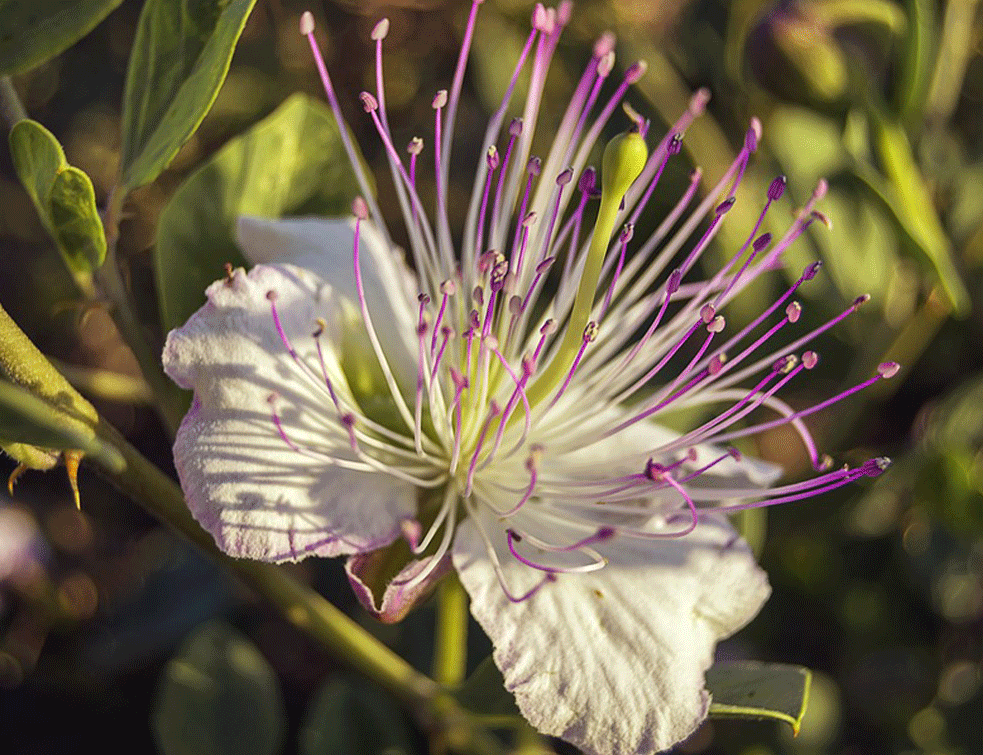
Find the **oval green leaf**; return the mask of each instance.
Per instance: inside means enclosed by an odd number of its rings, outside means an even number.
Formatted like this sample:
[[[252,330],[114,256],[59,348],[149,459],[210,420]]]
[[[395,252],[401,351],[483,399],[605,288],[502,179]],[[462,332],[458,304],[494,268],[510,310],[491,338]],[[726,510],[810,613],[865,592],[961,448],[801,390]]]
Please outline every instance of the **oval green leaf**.
[[[85,36],[120,4],[122,0],[0,0],[0,75],[16,74],[28,70],[57,55]]]
[[[44,226],[53,239],[70,269],[77,273],[91,273],[103,264],[107,249],[104,230],[98,211],[92,182],[84,172],[68,164],[61,146],[55,137],[42,125],[32,120],[22,120],[12,128],[9,138],[12,158],[17,173],[33,203]]]
[[[163,670],[152,713],[152,725],[156,741],[162,755],[273,755],[279,751],[284,736],[285,720],[279,683],[272,668],[250,641],[228,625],[216,622],[198,627]]]
[[[334,679],[322,687],[308,713],[299,737],[299,752],[303,755],[334,755],[339,752],[348,755],[403,755],[412,752],[409,730],[399,709],[391,698],[376,688],[362,684],[357,685],[342,679]]]
[[[227,74],[236,45],[256,0],[147,0],[140,17],[128,68],[123,105],[121,166],[123,187],[127,191],[154,180],[176,155],[179,149],[196,130],[211,107]]]
[[[717,663],[706,672],[706,685],[712,694],[709,715],[713,717],[729,717],[780,720],[790,725],[794,733],[798,733],[808,702],[811,674],[809,670],[800,666],[742,661]]]
[[[301,214],[338,215],[349,211],[351,199],[359,192],[341,145],[338,130],[328,107],[299,93],[286,100],[277,110],[243,134],[229,142],[179,188],[160,216],[155,247],[155,264],[162,321],[165,332],[182,324],[205,302],[205,288],[224,274],[223,263],[246,264],[234,241],[235,223],[240,214],[271,218]]]

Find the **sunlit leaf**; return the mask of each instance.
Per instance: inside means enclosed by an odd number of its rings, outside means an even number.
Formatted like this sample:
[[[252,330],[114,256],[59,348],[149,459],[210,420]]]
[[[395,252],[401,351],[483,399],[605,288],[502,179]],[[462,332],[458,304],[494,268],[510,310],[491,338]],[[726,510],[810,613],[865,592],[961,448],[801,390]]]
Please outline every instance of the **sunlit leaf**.
[[[376,688],[363,684],[353,684],[343,679],[335,679],[326,684],[320,691],[307,714],[300,736],[299,751],[302,755],[333,755],[342,753],[349,755],[404,755],[412,752],[410,734],[399,708],[391,698]]]
[[[172,160],[181,146],[196,130],[212,105],[227,74],[236,45],[256,0],[223,0],[219,3],[200,0],[147,0],[142,11],[130,57],[123,103],[122,183],[126,191],[152,181]]]
[[[206,287],[224,274],[223,265],[228,262],[238,266],[245,263],[233,240],[236,219],[243,214],[270,218],[300,214],[340,215],[349,211],[351,201],[359,190],[342,150],[337,128],[327,107],[302,95],[294,95],[263,121],[230,142],[180,187],[161,215],[158,227],[155,258],[161,316],[165,331],[180,325],[204,303]]]
[[[19,73],[28,70],[57,55],[85,36],[109,14],[123,0],[0,0],[0,75]]]
[[[33,203],[43,224],[53,239],[70,269],[77,273],[89,273],[99,268],[105,259],[107,248],[103,226],[98,212],[92,182],[84,172],[68,164],[61,146],[55,137],[38,122],[23,119],[12,128],[9,138],[12,158],[18,175]]]
[[[152,725],[158,747],[164,755],[273,755],[279,751],[284,734],[285,720],[279,683],[271,667],[251,642],[231,627],[215,621],[198,628],[168,663],[163,672],[153,708]]]
[[[710,708],[710,715],[716,717],[731,717],[781,720],[790,725],[793,731],[798,733],[808,702],[811,674],[809,670],[799,666],[742,661],[717,663],[706,672],[706,684],[713,696]]]

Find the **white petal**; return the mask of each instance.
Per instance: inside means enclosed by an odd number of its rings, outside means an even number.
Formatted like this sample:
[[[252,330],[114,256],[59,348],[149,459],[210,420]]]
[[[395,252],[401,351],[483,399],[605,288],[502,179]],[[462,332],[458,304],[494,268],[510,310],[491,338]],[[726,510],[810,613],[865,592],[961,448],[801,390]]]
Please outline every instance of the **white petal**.
[[[310,335],[319,316],[328,322],[327,334],[337,339],[341,324],[338,297],[313,274],[296,268],[259,266],[246,275],[239,269],[231,281],[218,281],[208,289],[208,303],[181,328],[169,333],[163,356],[164,369],[181,387],[195,389],[194,404],[179,429],[174,450],[176,468],[193,514],[224,551],[232,555],[272,561],[295,560],[311,554],[329,556],[370,551],[394,540],[399,534],[400,521],[416,511],[413,487],[378,473],[368,474],[332,465],[331,457],[346,457],[347,438],[324,386],[296,366],[275,330],[267,291],[277,291],[277,306],[284,328],[299,353],[318,374],[320,367]],[[291,449],[276,428],[268,398],[273,392],[279,396],[278,411],[291,442],[316,453],[314,457]],[[333,353],[328,353],[326,363],[344,395],[344,381]]]
[[[493,642],[495,660],[523,715],[541,732],[563,738],[591,755],[639,755],[665,750],[689,735],[706,715],[710,697],[704,686],[704,672],[712,663],[715,644],[747,623],[759,610],[769,593],[766,579],[746,545],[724,520],[710,518],[684,539],[644,543],[620,538],[592,546],[610,561],[602,570],[579,574],[562,574],[520,603],[510,602],[501,587],[484,543],[472,519],[461,523],[454,546],[454,564],[471,599],[472,612]],[[481,519],[494,544],[512,595],[521,595],[543,580],[544,573],[520,563],[509,553],[501,525],[486,513]],[[555,533],[574,541],[576,533]]]
[[[289,263],[315,272],[358,311],[353,259],[354,220],[315,217],[272,220],[244,216],[239,218],[236,230],[237,242],[248,260],[256,264],[271,262]],[[360,264],[365,296],[371,318],[385,354],[402,385],[416,386],[416,295],[419,290],[414,278],[403,260],[387,247],[382,237],[370,222],[362,222],[360,229]]]

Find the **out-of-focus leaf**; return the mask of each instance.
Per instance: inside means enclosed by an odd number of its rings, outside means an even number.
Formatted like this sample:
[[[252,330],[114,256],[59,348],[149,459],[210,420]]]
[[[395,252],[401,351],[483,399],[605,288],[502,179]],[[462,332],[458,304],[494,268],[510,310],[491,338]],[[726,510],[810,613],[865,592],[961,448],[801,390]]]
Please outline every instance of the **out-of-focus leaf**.
[[[480,716],[500,720],[505,724],[522,719],[514,698],[505,688],[503,677],[490,655],[482,662],[454,694],[462,708]]]
[[[798,733],[808,702],[811,673],[804,667],[781,664],[768,664],[753,662],[727,662],[714,664],[706,673],[706,684],[713,697],[710,707],[710,715],[716,717],[767,718],[783,721],[792,727],[793,732]]]
[[[205,302],[204,292],[209,284],[223,275],[223,263],[246,264],[234,241],[235,220],[243,214],[274,218],[286,215],[309,214],[339,215],[349,211],[351,200],[359,191],[343,152],[337,128],[327,107],[302,95],[294,95],[263,121],[230,142],[180,187],[161,215],[157,232],[155,263],[162,321],[165,332],[180,325]]]
[[[913,157],[907,136],[899,125],[875,114],[871,122],[875,147],[885,172],[887,183],[872,178],[869,171],[858,170],[858,175],[868,183],[892,211],[901,225],[932,265],[956,315],[963,316],[969,311],[970,298],[954,262],[952,250],[920,171]]]
[[[932,120],[944,121],[951,115],[958,103],[963,86],[968,63],[975,54],[974,25],[979,0],[950,0],[946,5],[946,9],[937,57],[925,107]]]
[[[42,221],[71,270],[77,273],[90,273],[102,266],[107,249],[103,226],[97,208],[92,182],[84,172],[68,164],[61,146],[53,135],[38,122],[23,119],[12,128],[9,139],[14,166]]]
[[[163,670],[152,713],[152,725],[156,741],[163,755],[273,755],[279,751],[284,736],[285,720],[280,689],[275,673],[253,644],[238,632],[223,623],[213,622],[202,626],[191,635]]]
[[[767,143],[780,162],[792,186],[813,187],[819,178],[829,178],[849,165],[849,157],[844,147],[841,130],[836,121],[808,109],[786,105],[778,105],[774,111],[764,132]]]
[[[901,75],[897,90],[897,109],[907,122],[914,122],[923,118],[925,104],[934,63],[934,55],[937,44],[937,32],[935,19],[936,7],[934,0],[906,0],[905,4],[908,16],[908,32],[903,39]]]
[[[131,54],[124,96],[122,127],[123,141],[121,156],[122,184],[127,191],[154,180],[174,157],[181,146],[196,130],[212,105],[225,78],[238,40],[256,0],[147,0],[141,14]]]
[[[334,679],[322,687],[307,714],[299,739],[299,752],[303,755],[332,755],[343,753],[347,755],[407,755],[413,751],[409,730],[399,709],[391,698],[375,688],[362,684],[357,685],[341,679]]]
[[[57,55],[85,36],[109,14],[123,0],[0,0],[0,75],[14,74],[28,70]]]

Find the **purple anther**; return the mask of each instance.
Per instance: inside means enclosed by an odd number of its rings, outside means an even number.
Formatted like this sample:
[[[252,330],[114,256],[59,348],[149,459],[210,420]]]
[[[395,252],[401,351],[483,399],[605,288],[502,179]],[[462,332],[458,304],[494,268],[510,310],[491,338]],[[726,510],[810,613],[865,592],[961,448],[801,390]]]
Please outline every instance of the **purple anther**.
[[[363,91],[359,96],[363,104],[363,109],[368,113],[375,112],[378,108],[378,101],[370,92]]]
[[[870,301],[871,297],[869,294],[864,294],[858,297],[852,302],[852,307],[855,311],[856,309]]]
[[[510,136],[517,137],[521,135],[523,128],[523,122],[521,118],[513,118],[510,123],[509,130]]]
[[[672,156],[680,153],[682,148],[682,135],[677,133],[673,134],[667,145],[666,149],[668,155]]]
[[[701,318],[705,324],[709,324],[716,315],[716,311],[713,305],[708,303],[701,308],[700,313]]]
[[[447,279],[441,283],[440,290],[442,294],[447,296],[451,296],[455,295],[457,288],[456,282],[451,279]]]
[[[776,201],[782,197],[786,188],[787,183],[787,179],[785,175],[778,175],[770,184],[768,191],[768,198],[773,201]]]
[[[527,165],[527,173],[532,176],[538,176],[542,169],[542,162],[539,157],[533,156],[530,159]]]
[[[645,73],[647,69],[647,64],[643,59],[634,63],[626,70],[624,78],[625,83],[629,84],[633,84],[639,80]]]
[[[545,8],[542,3],[537,3],[534,9],[532,17],[532,26],[538,31],[544,34],[548,34],[552,33],[555,22],[555,11]]]
[[[617,39],[613,33],[609,31],[605,31],[596,41],[593,48],[593,57],[599,59],[609,52],[613,50]]]
[[[601,542],[613,538],[617,533],[613,527],[607,526],[602,526],[596,531],[594,538],[594,542]]]
[[[368,218],[369,210],[366,201],[361,196],[357,196],[352,203],[352,212],[354,216],[360,220],[364,220]]]
[[[886,362],[879,365],[877,369],[880,376],[887,379],[896,375],[900,369],[900,365],[896,362]]]
[[[267,300],[273,302],[277,301],[278,295],[275,290],[268,290],[266,294]]]
[[[828,182],[824,179],[819,179],[816,187],[813,192],[812,196],[813,200],[818,200],[823,198],[826,194],[828,190]]]
[[[522,220],[521,225],[525,227],[529,227],[536,219],[536,214],[534,211],[530,211]]]
[[[490,277],[490,287],[493,292],[500,291],[504,286],[507,275],[509,271],[509,264],[503,256],[499,255],[499,261],[493,266]]]
[[[573,3],[572,0],[561,0],[557,7],[556,12],[557,23],[561,26],[565,26],[570,20],[572,16]]]
[[[594,189],[596,185],[597,174],[596,169],[592,166],[588,166],[582,173],[578,183],[579,190],[585,194],[590,194]]]
[[[422,151],[424,147],[424,142],[422,138],[418,137],[413,137],[410,141],[407,147],[407,152],[412,155],[419,155]]]
[[[634,231],[634,224],[630,223],[626,223],[619,236],[619,241],[624,244],[628,243],[633,237]]]
[[[522,311],[522,296],[514,295],[508,300],[508,308],[511,315],[518,317]]]
[[[715,209],[715,214],[718,216],[724,215],[726,213],[733,207],[736,201],[736,198],[732,196],[727,199],[723,202],[718,205]]]
[[[816,261],[805,268],[802,274],[802,280],[812,280],[818,273],[822,266],[822,261]]]
[[[473,309],[469,315],[469,323],[471,327],[476,330],[480,327],[481,322],[480,317],[478,311]]]
[[[760,134],[760,123],[756,129],[755,127],[756,119],[752,119],[752,125],[747,130],[745,138],[745,148],[752,153],[756,151]]]
[[[540,333],[543,335],[550,335],[557,331],[557,322],[552,318],[548,318],[543,324],[540,329]]]
[[[613,51],[609,51],[599,59],[597,66],[597,73],[600,78],[605,78],[610,75],[615,63],[615,54]]]
[[[552,265],[555,261],[555,255],[547,258],[538,264],[536,268],[536,273],[541,274],[545,273]]]
[[[798,362],[798,358],[794,355],[789,354],[777,359],[772,366],[772,370],[777,373],[783,374],[787,374],[792,371]]]
[[[711,333],[719,333],[723,331],[725,327],[725,317],[718,315],[711,322],[707,324],[707,331]]]
[[[688,109],[690,114],[694,116],[699,116],[704,112],[705,108],[711,97],[709,89],[704,87],[696,91],[692,96],[690,100]]]
[[[418,296],[418,302],[424,307],[430,303],[431,299],[429,295],[425,293],[419,293]]]
[[[802,355],[802,362],[806,370],[811,370],[818,364],[819,358],[817,352],[809,350]]]
[[[573,168],[568,167],[559,174],[556,179],[556,184],[559,186],[564,186],[568,184],[572,181],[573,175]]]
[[[371,39],[374,41],[380,41],[385,39],[388,34],[390,23],[388,18],[382,18],[374,27],[371,33]]]
[[[428,330],[428,324],[424,321],[422,321],[417,325],[416,330],[417,336],[420,337],[424,336]]]
[[[662,481],[665,468],[663,465],[655,462],[653,458],[649,458],[646,463],[644,475],[652,481],[657,482]]]
[[[759,253],[765,249],[770,243],[772,239],[772,234],[766,232],[757,238],[753,243],[753,249],[755,253]]]
[[[299,26],[300,34],[306,36],[312,34],[315,28],[315,21],[313,15],[310,11],[306,11],[301,15]]]
[[[484,301],[483,288],[480,286],[476,286],[472,292],[472,298],[479,306],[483,305]]]
[[[743,457],[741,453],[737,448],[733,447],[729,447],[726,452],[736,461],[741,462]]]
[[[789,322],[794,324],[800,318],[802,310],[801,304],[796,301],[792,301],[786,308],[785,312]]]
[[[727,358],[725,354],[719,354],[712,357],[708,366],[708,373],[712,376],[719,374],[723,368]]]
[[[500,163],[500,160],[497,148],[492,144],[488,149],[486,159],[489,169],[493,171],[497,169]]]
[[[589,343],[594,341],[598,334],[599,329],[597,323],[593,321],[589,321],[586,326],[583,333],[583,339],[584,343]]]
[[[682,277],[682,271],[677,268],[671,272],[666,284],[666,293],[669,295],[675,294],[680,288]]]
[[[440,89],[435,95],[432,101],[432,109],[441,109],[447,104],[448,98],[448,92],[444,89]]]

